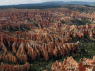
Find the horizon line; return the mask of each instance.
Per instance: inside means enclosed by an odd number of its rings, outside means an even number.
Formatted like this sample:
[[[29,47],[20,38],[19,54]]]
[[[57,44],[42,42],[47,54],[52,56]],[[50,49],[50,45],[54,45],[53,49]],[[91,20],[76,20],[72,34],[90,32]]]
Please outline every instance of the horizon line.
[[[15,5],[28,4],[35,4],[44,3],[46,2],[39,2],[37,3],[25,3],[13,4],[1,5],[0,6],[6,6]],[[90,3],[95,2],[95,1],[90,2],[92,1],[45,1],[48,2],[89,2]]]

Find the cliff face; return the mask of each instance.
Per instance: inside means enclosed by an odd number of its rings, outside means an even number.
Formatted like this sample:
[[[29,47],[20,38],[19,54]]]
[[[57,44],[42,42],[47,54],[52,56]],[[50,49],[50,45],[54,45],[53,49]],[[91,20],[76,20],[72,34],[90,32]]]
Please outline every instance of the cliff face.
[[[16,55],[19,60],[19,61],[23,62],[21,61],[26,62],[27,60],[27,55],[24,48],[24,44],[22,42],[18,48]]]

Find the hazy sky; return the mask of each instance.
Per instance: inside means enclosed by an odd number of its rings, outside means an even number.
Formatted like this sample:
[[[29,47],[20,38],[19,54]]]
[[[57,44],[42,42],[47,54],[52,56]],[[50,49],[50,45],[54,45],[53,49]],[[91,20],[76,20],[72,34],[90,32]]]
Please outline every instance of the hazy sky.
[[[0,0],[0,5],[7,5],[20,4],[33,3],[38,3],[50,1],[65,1],[63,2],[70,1],[84,1],[91,2],[95,2],[95,0]]]

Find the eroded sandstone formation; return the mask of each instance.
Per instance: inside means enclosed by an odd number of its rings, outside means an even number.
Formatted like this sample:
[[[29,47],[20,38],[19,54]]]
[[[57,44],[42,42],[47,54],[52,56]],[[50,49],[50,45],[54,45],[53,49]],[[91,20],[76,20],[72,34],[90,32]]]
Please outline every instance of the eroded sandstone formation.
[[[74,43],[73,39],[83,39],[87,38],[92,39],[94,40],[95,36],[95,24],[91,24],[87,23],[86,25],[77,26],[71,23],[72,20],[81,19],[79,20],[84,19],[95,20],[94,13],[90,14],[82,13],[71,10],[70,10],[63,8],[60,8],[56,9],[50,9],[40,10],[36,9],[31,10],[25,9],[19,10],[21,9],[15,9],[4,10],[0,11],[0,61],[3,62],[3,61],[12,62],[15,64],[16,64],[19,62],[28,62],[29,60],[42,59],[47,61],[53,57],[56,58],[59,56],[65,56],[71,53],[77,52],[77,55],[80,51],[80,49],[78,43]],[[63,63],[59,62],[54,63],[52,66],[52,71],[68,71],[72,70],[81,71],[81,69],[89,71],[87,70],[89,69],[94,69],[94,57],[93,60],[90,60],[84,59],[84,63],[85,62],[88,64],[86,65],[82,62],[77,63],[72,57],[70,57],[63,61]],[[30,64],[26,63],[25,65],[13,65],[5,64],[1,63],[0,70],[1,71],[20,71],[20,70],[24,71],[24,67],[25,68],[29,71]],[[68,23],[69,24],[64,24],[64,22]],[[93,63],[89,63],[89,61],[93,62]]]
[[[94,38],[95,34],[95,25],[93,24],[87,24],[83,26],[69,25],[64,25],[59,22],[57,23],[59,24],[56,24],[50,27],[42,29],[40,28],[32,29],[29,31],[22,32],[18,31],[12,34],[8,32],[4,32],[2,31],[0,36],[0,40],[1,44],[0,45],[2,50],[3,50],[2,54],[8,53],[8,51],[10,51],[14,53],[15,53],[15,54],[17,58],[15,62],[18,60],[24,62],[26,62],[28,59],[28,57],[32,59],[34,59],[42,57],[46,60],[50,59],[49,58],[49,57],[53,57],[53,56],[57,57],[58,55],[63,56],[64,56],[70,53],[71,52],[73,52],[77,50],[78,48],[78,43],[72,43],[72,38],[74,38],[79,39],[77,38],[84,39],[86,37]],[[9,53],[12,55],[15,55],[11,53]],[[10,59],[9,61],[11,61]],[[2,55],[1,56],[2,58]]]
[[[64,59],[63,63],[56,61],[56,62],[52,64],[52,71],[95,71],[95,56],[93,56],[93,59],[88,59],[86,58],[80,59],[79,63],[74,60],[73,57],[69,57],[66,59]]]
[[[24,65],[13,65],[1,63],[0,67],[0,71],[29,71],[30,65],[27,61]]]
[[[59,8],[57,9],[50,9],[46,10],[48,9],[42,10],[37,9],[39,10],[32,9],[34,10],[26,9],[19,10],[21,9],[17,9],[13,10],[15,9],[4,10],[0,11],[0,24],[3,24],[16,23],[14,24],[19,23],[23,23],[27,24],[28,23],[32,20],[36,20],[38,24],[39,22],[40,26],[41,27],[45,27],[49,26],[51,21],[53,20],[56,21],[60,21],[58,20],[66,22],[71,22],[69,21],[75,18],[82,19],[88,19],[92,21],[95,21],[95,17],[92,15],[95,15],[95,13],[90,13],[92,14],[88,13],[87,14],[83,12],[81,13],[76,11],[70,10],[63,8]]]
[[[58,41],[53,40],[53,41],[46,43],[48,44],[42,43],[40,41],[40,44],[38,40],[35,45],[34,41],[27,41],[29,40],[25,41],[24,39],[19,38],[7,37],[8,36],[1,38],[2,41],[3,39],[1,49],[3,52],[2,51],[3,57],[1,54],[1,58],[2,56],[4,61],[4,57],[9,57],[7,56],[5,54],[8,53],[7,55],[11,56],[10,57],[14,58],[13,60],[16,60],[15,62],[18,60],[16,58],[15,57],[15,56],[12,57],[12,56],[11,52],[10,55],[9,55],[8,51],[10,50],[12,52],[16,53],[16,56],[18,59],[19,61],[23,62],[22,61],[26,62],[28,58],[28,55],[31,59],[35,59],[41,57],[39,56],[43,56],[47,61],[49,58],[50,57],[59,55],[63,56],[70,53],[72,51],[73,52],[77,50],[78,46],[78,44],[76,43],[66,43],[66,41],[62,43],[62,42],[57,43]],[[48,40],[49,41],[52,39]],[[64,38],[63,40],[65,40]],[[9,61],[11,61],[10,59]],[[5,40],[7,41],[4,41]]]

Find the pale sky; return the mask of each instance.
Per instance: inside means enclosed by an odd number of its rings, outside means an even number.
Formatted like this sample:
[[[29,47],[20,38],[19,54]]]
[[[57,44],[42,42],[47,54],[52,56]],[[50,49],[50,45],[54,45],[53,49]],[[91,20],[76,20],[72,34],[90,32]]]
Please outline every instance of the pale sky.
[[[70,1],[84,1],[91,2],[95,2],[95,0],[0,0],[0,5],[8,5],[21,4],[34,3],[38,3],[50,1],[65,1],[63,2]]]

